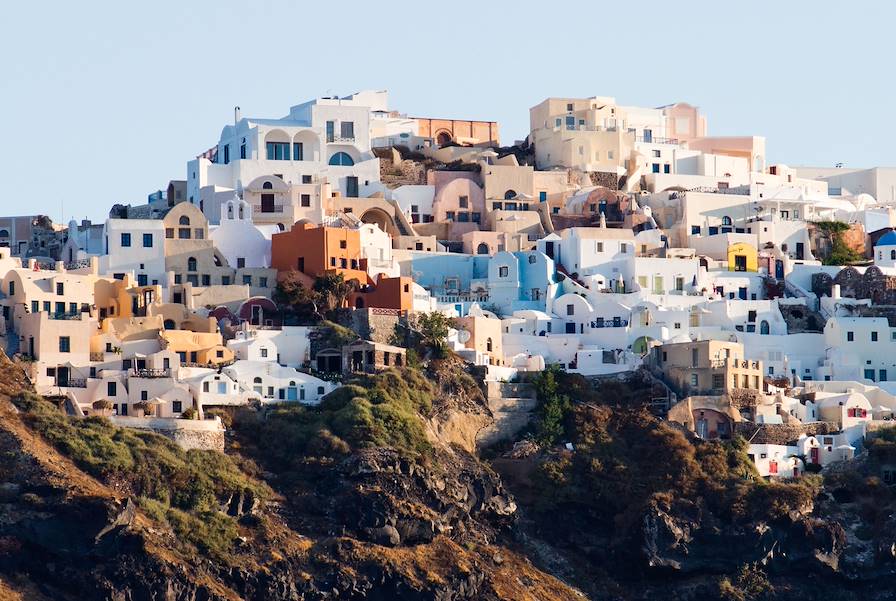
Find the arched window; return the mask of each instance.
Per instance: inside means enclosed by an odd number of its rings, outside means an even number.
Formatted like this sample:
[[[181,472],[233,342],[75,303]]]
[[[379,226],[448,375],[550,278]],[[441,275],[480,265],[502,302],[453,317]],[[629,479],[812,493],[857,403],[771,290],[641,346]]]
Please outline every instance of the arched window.
[[[493,343],[492,338],[488,337],[486,341],[486,348],[487,352],[492,352],[493,350]]]
[[[487,244],[485,243],[480,243],[477,248],[477,254],[482,255],[488,255],[489,253],[489,248]]]
[[[517,194],[514,190],[510,189],[505,192],[504,197],[505,200],[509,200],[514,199],[516,198]]]
[[[262,378],[260,377],[255,377],[253,381],[254,384],[261,384],[262,382]]]
[[[338,152],[330,157],[328,164],[332,166],[353,166],[354,162],[350,155],[344,152]]]
[[[732,219],[728,216],[723,216],[722,219],[722,225],[725,226],[731,226],[732,224]]]
[[[890,256],[891,260],[896,260],[896,250],[891,250]]]
[[[195,257],[189,257],[187,261],[187,270],[190,271],[197,271],[197,261]]]
[[[233,205],[230,203],[228,203],[227,208],[227,215],[229,219],[233,219]]]
[[[296,385],[295,381],[290,381],[289,384],[290,387],[295,387]]]
[[[179,218],[179,225],[184,226],[189,226],[190,224],[190,220],[188,216],[184,215]]]
[[[285,230],[285,227],[283,223],[278,223],[277,226],[278,228],[281,232]]]
[[[770,333],[770,329],[769,324],[766,320],[762,320],[760,324],[760,334],[767,335]]]
[[[537,260],[536,256],[534,255],[529,255],[528,260],[529,264],[535,264]]]
[[[267,190],[273,188],[272,182],[268,181],[265,181],[263,184],[262,188]]]
[[[239,207],[238,215],[240,220],[244,219],[244,206],[241,204]]]
[[[8,238],[9,236],[9,231],[6,229],[0,229],[0,238]]]
[[[166,319],[163,324],[165,330],[174,330],[176,329],[176,325],[174,321],[170,319]]]

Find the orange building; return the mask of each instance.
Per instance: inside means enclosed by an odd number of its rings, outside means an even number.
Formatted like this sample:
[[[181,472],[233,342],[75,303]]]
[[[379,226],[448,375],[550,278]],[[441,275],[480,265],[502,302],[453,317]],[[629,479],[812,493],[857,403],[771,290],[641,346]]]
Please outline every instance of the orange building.
[[[498,122],[444,119],[416,118],[419,136],[434,139],[439,146],[454,142],[464,145],[490,144],[499,145]]]
[[[282,277],[287,272],[295,270],[313,279],[328,273],[341,273],[346,280],[355,280],[361,285],[372,283],[362,264],[360,235],[357,230],[312,225],[306,222],[298,222],[288,231],[274,234],[272,238],[272,267],[278,270],[278,277]]]
[[[412,278],[404,276],[389,278],[381,275],[377,283],[353,294],[350,300],[351,305],[356,308],[386,308],[409,312],[413,307],[413,282]]]
[[[408,277],[387,278],[382,276],[375,282],[367,272],[367,260],[361,256],[360,234],[358,230],[314,225],[306,222],[298,222],[288,231],[274,234],[272,238],[272,267],[278,270],[278,277],[284,277],[288,272],[295,271],[305,275],[307,279],[306,285],[310,286],[315,278],[327,274],[342,274],[345,279],[357,281],[360,289],[349,298],[350,306],[357,308],[375,307],[407,311],[413,307],[413,280]]]

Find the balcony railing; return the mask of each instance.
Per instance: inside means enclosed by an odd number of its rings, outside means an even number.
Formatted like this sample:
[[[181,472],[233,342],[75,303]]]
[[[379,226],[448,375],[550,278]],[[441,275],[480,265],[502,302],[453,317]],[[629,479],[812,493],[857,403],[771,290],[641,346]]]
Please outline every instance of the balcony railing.
[[[354,143],[356,137],[352,136],[327,135],[327,143]]]
[[[642,136],[635,136],[635,142],[645,143],[650,144],[662,144],[679,145],[679,139],[661,137],[655,136],[646,137]]]
[[[285,205],[253,205],[253,213],[283,213]]]
[[[105,354],[102,352],[90,352],[89,356],[90,362],[101,362],[105,360]]]
[[[171,378],[171,370],[163,368],[162,369],[144,368],[140,368],[131,370],[131,374],[133,377],[144,378]]]
[[[79,311],[75,312],[58,312],[60,313],[52,312],[48,312],[48,318],[54,320],[77,320],[81,318],[82,313]]]
[[[87,379],[68,378],[67,380],[63,380],[58,382],[58,387],[75,388],[79,388],[83,389],[87,387]]]
[[[629,323],[627,319],[611,318],[612,319],[594,320],[591,323],[591,328],[602,328],[623,327],[627,327]]]

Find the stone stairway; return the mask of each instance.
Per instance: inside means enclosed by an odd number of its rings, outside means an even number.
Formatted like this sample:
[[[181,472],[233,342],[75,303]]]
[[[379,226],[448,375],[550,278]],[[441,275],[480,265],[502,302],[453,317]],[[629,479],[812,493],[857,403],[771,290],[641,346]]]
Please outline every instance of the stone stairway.
[[[480,431],[477,436],[476,440],[478,447],[485,447],[506,440],[513,440],[528,424],[537,403],[535,391],[531,384],[489,383],[489,396],[487,400],[488,406],[494,419],[493,423]]]

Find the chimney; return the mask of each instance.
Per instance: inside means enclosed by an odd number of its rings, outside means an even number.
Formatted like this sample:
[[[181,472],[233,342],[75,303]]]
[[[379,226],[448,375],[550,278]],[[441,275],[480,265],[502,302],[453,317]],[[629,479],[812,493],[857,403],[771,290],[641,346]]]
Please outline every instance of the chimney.
[[[241,119],[241,111],[239,106],[235,106],[234,109],[234,124],[236,125]]]

